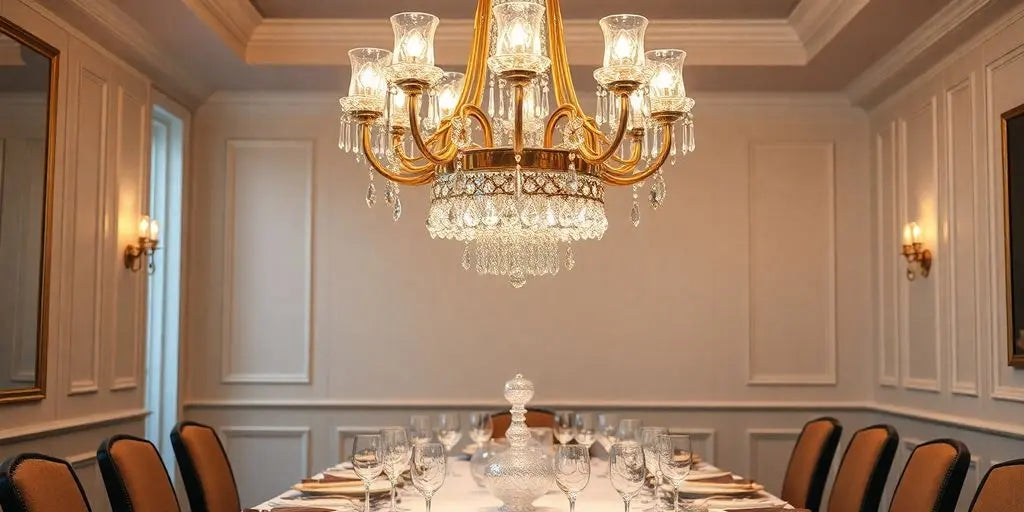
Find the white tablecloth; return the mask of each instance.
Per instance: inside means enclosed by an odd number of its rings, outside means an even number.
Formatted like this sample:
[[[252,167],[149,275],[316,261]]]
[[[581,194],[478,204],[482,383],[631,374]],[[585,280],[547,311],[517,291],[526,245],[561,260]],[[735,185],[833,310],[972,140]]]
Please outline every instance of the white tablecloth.
[[[501,502],[489,494],[487,490],[476,485],[470,473],[469,463],[463,460],[449,459],[454,476],[449,476],[432,501],[432,511],[437,512],[497,512]],[[577,499],[576,512],[623,512],[623,503],[607,477],[607,462],[600,459],[594,459],[589,484]],[[568,501],[554,484],[552,490],[534,503],[538,512],[568,512]],[[288,491],[254,508],[258,510],[271,510],[275,507],[288,506],[309,506],[334,508],[312,500],[297,502],[289,499],[300,495],[297,491]],[[409,489],[413,491],[404,493],[400,506],[411,512],[425,512],[425,502],[410,485]],[[390,506],[387,500],[373,503],[373,512],[389,512]],[[639,496],[631,502],[630,512],[640,512],[652,505],[641,505]],[[335,508],[342,512],[361,512],[361,501],[356,509],[352,504]],[[762,497],[774,499],[775,503],[767,502],[759,506],[782,506],[783,502],[763,492]],[[700,471],[717,471],[714,467],[706,463],[701,466]],[[708,512],[720,512],[727,509],[711,507]]]

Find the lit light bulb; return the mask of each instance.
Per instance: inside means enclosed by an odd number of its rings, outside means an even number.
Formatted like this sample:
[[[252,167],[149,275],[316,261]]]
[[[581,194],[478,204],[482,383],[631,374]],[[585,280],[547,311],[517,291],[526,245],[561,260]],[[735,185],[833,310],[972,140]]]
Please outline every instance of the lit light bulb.
[[[138,230],[138,234],[139,238],[148,238],[150,231],[150,220],[148,216],[144,216],[139,220]]]
[[[438,98],[438,107],[441,117],[447,117],[452,113],[457,103],[458,97],[457,93],[450,89],[446,88],[439,93]]]
[[[392,96],[393,100],[393,105],[396,109],[400,110],[404,110],[406,105],[406,97],[403,91],[398,93]]]
[[[518,21],[513,23],[508,32],[508,38],[510,45],[509,50],[519,53],[525,53],[531,42],[531,36],[529,28],[522,21]]]
[[[630,38],[624,33],[620,33],[616,38],[612,48],[613,59],[627,61],[631,61],[635,51],[635,46]]]
[[[407,57],[417,60],[425,58],[426,45],[426,41],[422,35],[417,31],[412,31],[404,41],[404,52]]]
[[[921,233],[921,228],[914,222],[910,222],[904,226],[903,235],[903,245],[911,245],[920,241]]]
[[[662,68],[655,74],[650,83],[651,88],[663,95],[667,95],[671,93],[675,83],[675,78],[674,73],[670,70]]]
[[[381,76],[374,68],[367,66],[360,71],[358,78],[360,86],[366,90],[363,92],[375,92],[381,87]]]
[[[148,238],[152,241],[157,241],[159,237],[159,232],[160,230],[158,220],[152,219],[149,224],[149,234]]]

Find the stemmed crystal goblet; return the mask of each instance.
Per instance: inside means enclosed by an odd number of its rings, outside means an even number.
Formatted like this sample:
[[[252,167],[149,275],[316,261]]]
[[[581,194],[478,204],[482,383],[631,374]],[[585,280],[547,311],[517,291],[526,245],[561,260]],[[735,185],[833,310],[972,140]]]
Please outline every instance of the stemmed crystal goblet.
[[[357,435],[354,441],[352,459],[353,469],[363,482],[365,490],[364,512],[370,512],[370,488],[373,480],[379,476],[384,468],[384,460],[381,436],[373,433],[373,435]]]
[[[576,442],[586,447],[588,454],[591,447],[597,439],[598,433],[598,428],[595,415],[591,413],[574,413],[573,423],[575,428],[575,434],[574,438]]]
[[[676,434],[663,434],[658,437],[658,461],[661,471],[673,486],[674,492],[673,511],[679,511],[679,495],[680,489],[691,470],[693,458],[691,439],[688,435]]]
[[[650,499],[644,499],[643,503],[650,503],[650,500],[654,500],[654,505],[646,510],[651,511],[658,510],[660,504],[658,491],[662,481],[662,476],[659,464],[658,454],[659,446],[659,435],[668,434],[668,429],[664,427],[648,426],[641,427],[641,437],[640,441],[644,452],[646,465],[649,476],[654,477],[654,483],[651,489],[651,494]]]
[[[410,468],[413,484],[425,499],[426,512],[430,512],[432,497],[443,484],[445,479],[447,463],[447,452],[442,444],[433,442],[413,445]]]
[[[557,411],[555,415],[554,428],[554,435],[560,444],[568,444],[573,438],[575,434],[575,430],[573,420],[575,414],[571,411]]]
[[[458,412],[451,412],[447,413],[440,413],[438,416],[438,421],[436,430],[436,434],[439,442],[443,445],[447,453],[451,454],[451,451],[461,438],[462,434],[460,423],[460,418]],[[452,471],[451,466],[448,467],[449,476],[457,476]]]
[[[587,448],[580,444],[573,445],[561,444],[556,449],[553,465],[554,469],[555,480],[558,486],[567,496],[569,503],[569,512],[575,512],[575,506],[578,495],[588,484],[591,471],[589,452]]]
[[[642,425],[642,421],[634,418],[626,418],[620,420],[616,431],[616,435],[619,441],[632,441],[641,442],[640,438]]]
[[[493,421],[490,413],[481,411],[470,413],[468,418],[469,426],[469,436],[473,442],[482,447],[484,443],[490,440],[493,434]]]
[[[431,421],[429,416],[425,415],[412,415],[410,418],[410,426],[408,431],[411,444],[420,444],[428,442],[433,438],[433,433],[431,427]]]
[[[614,489],[619,493],[624,503],[624,512],[629,512],[630,502],[641,490],[644,484],[646,473],[644,454],[641,444],[635,441],[621,441],[612,445],[609,456],[609,478]]]
[[[384,473],[388,478],[391,488],[390,493],[391,511],[397,510],[397,502],[396,497],[397,483],[403,472],[409,458],[411,449],[406,430],[402,427],[386,427],[380,433],[381,437],[384,465]]]

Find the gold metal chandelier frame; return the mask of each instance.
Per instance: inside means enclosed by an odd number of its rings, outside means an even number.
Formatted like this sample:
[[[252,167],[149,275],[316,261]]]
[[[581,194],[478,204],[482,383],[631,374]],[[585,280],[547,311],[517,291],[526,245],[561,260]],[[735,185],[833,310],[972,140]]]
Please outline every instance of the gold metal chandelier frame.
[[[351,116],[360,126],[362,149],[371,168],[391,181],[403,185],[422,185],[431,183],[438,175],[453,171],[455,158],[463,157],[463,169],[507,171],[519,164],[534,170],[568,171],[574,161],[577,172],[589,174],[610,185],[627,186],[643,181],[664,166],[672,148],[673,124],[688,114],[681,111],[651,112],[651,119],[661,127],[662,139],[658,153],[640,170],[643,126],[630,128],[630,95],[643,85],[637,81],[621,81],[607,84],[607,89],[618,100],[619,114],[615,135],[610,138],[599,129],[593,118],[584,114],[574,89],[566,49],[559,0],[547,0],[546,21],[552,84],[557,107],[547,119],[542,148],[524,148],[523,119],[525,89],[536,76],[536,71],[510,70],[499,74],[514,90],[514,119],[511,149],[494,145],[491,121],[482,109],[487,72],[491,19],[491,0],[477,0],[473,40],[462,89],[451,115],[442,119],[434,133],[425,139],[419,127],[417,106],[428,84],[414,79],[394,83],[407,95],[410,137],[421,156],[408,155],[402,143],[407,128],[396,126],[390,128],[391,144],[399,168],[392,170],[380,162],[373,149],[371,129],[382,113],[373,111],[352,112]],[[460,149],[453,137],[453,121],[457,116],[467,128],[471,119],[479,125],[483,135],[483,144]],[[559,122],[580,119],[579,145],[574,149],[556,148],[554,141]],[[616,155],[628,137],[633,141],[629,156],[622,158]]]

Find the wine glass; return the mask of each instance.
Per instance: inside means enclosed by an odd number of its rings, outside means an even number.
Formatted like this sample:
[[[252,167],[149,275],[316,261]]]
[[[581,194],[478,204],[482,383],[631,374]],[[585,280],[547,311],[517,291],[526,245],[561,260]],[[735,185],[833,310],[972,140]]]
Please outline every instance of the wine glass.
[[[661,471],[659,465],[659,435],[668,434],[668,429],[664,427],[648,426],[641,427],[641,444],[644,452],[647,471],[649,475],[655,477],[654,485],[651,490],[651,499],[655,500],[655,506],[647,510],[657,510],[658,498],[659,498],[658,491],[662,481]],[[645,498],[644,503],[651,502]]]
[[[643,486],[646,474],[645,461],[642,446],[637,441],[621,441],[612,445],[609,456],[609,477],[613,487],[619,494],[624,502],[624,512],[629,512],[630,501],[639,493]]]
[[[432,433],[430,417],[426,415],[411,415],[410,420],[409,437],[412,444],[421,444],[431,441],[433,435]]]
[[[618,441],[633,441],[640,442],[640,436],[642,425],[641,420],[632,418],[627,418],[620,420],[615,434],[617,435]]]
[[[487,412],[471,412],[468,419],[469,425],[469,436],[478,446],[483,446],[484,443],[490,440],[493,434],[493,423],[491,414]]]
[[[439,413],[436,433],[438,440],[444,447],[449,454],[451,451],[461,438],[462,434],[460,424],[460,418],[458,412],[452,412],[448,413]],[[450,472],[450,466],[448,469],[450,476],[457,476]]]
[[[384,472],[388,478],[391,488],[390,494],[392,511],[397,510],[396,493],[398,479],[402,473],[410,455],[410,445],[406,430],[401,427],[386,427],[380,432],[381,437],[384,466]]]
[[[691,440],[688,435],[676,434],[663,434],[658,437],[658,463],[661,471],[674,487],[674,500],[673,511],[679,511],[679,490],[691,470],[693,456]]]
[[[410,469],[414,487],[423,495],[426,503],[426,512],[430,512],[432,497],[444,482],[446,473],[446,450],[442,444],[434,442],[413,445]]]
[[[577,496],[588,485],[591,469],[589,453],[586,447],[580,444],[575,445],[561,444],[556,449],[553,465],[556,483],[569,500],[569,512],[574,512]]]
[[[588,454],[591,447],[596,441],[598,433],[598,429],[596,420],[594,414],[590,413],[575,413],[573,420],[574,427],[576,432],[574,438],[576,442],[586,447]]]
[[[365,492],[364,512],[370,512],[370,488],[373,480],[381,474],[384,466],[384,459],[382,449],[382,440],[380,435],[374,434],[372,435],[357,435],[354,441],[352,459],[353,468],[356,474],[360,477],[364,484]]]
[[[575,434],[575,429],[573,423],[573,419],[574,413],[571,411],[557,411],[555,415],[554,428],[554,435],[560,444],[568,444],[573,438]]]

